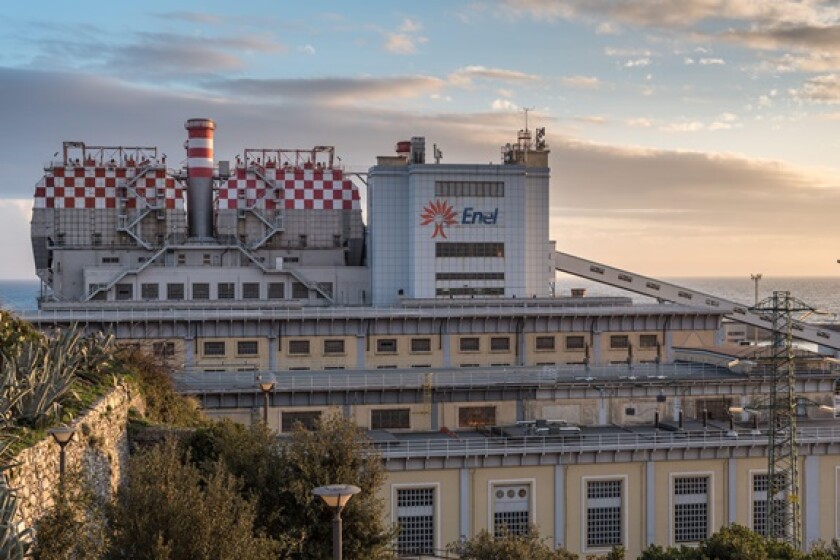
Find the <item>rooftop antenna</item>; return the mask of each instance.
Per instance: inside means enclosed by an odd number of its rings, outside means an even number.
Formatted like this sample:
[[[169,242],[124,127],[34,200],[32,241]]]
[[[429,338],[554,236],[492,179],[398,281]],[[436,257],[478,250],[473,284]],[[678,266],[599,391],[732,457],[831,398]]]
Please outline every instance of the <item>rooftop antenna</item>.
[[[536,107],[523,107],[522,110],[524,112],[525,120],[525,129],[526,133],[529,129],[528,128],[528,115],[529,111],[533,111]]]

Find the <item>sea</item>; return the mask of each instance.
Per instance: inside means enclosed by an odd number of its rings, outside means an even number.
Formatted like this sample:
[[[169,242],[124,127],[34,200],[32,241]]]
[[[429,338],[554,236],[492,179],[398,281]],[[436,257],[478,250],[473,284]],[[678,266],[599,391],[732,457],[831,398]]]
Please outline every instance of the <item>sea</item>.
[[[771,296],[774,291],[785,291],[821,313],[808,318],[808,321],[823,322],[840,322],[840,277],[776,277],[765,275],[759,282],[759,300]],[[683,286],[749,306],[754,303],[755,291],[755,284],[750,278],[732,277],[697,277],[693,278],[661,278],[660,280]],[[37,310],[37,299],[40,293],[40,285],[38,280],[0,280],[0,308],[19,313]],[[572,288],[585,288],[588,296],[620,296],[629,297],[634,301],[640,303],[653,303],[652,299],[619,289],[567,275],[558,275],[555,286],[556,296],[570,295]]]

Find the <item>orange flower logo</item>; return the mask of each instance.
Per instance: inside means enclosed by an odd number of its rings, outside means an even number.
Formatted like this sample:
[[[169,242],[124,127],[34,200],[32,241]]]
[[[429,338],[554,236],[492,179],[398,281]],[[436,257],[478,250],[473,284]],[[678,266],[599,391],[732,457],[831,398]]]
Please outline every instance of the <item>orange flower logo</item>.
[[[447,238],[444,227],[451,226],[457,224],[456,216],[459,214],[450,206],[446,200],[442,201],[433,201],[426,205],[421,216],[421,221],[420,225],[426,225],[434,223],[434,229],[432,238],[436,238],[439,234],[442,238]]]

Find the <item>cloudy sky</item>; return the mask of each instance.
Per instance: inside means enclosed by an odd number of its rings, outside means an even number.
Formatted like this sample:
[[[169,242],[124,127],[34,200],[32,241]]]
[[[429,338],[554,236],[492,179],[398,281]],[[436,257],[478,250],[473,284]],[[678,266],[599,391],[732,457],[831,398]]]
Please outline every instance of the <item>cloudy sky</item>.
[[[777,276],[833,276],[840,273],[840,162],[840,8],[829,0],[545,0],[390,2],[173,1],[115,2],[53,1],[10,3],[0,23],[0,161],[5,177],[0,193],[0,279],[35,278],[28,240],[31,197],[44,165],[67,139],[102,145],[157,145],[175,165],[183,158],[184,120],[204,116],[217,120],[216,158],[231,159],[245,147],[302,147],[331,143],[350,170],[365,170],[402,139],[421,134],[442,148],[446,162],[499,162],[501,145],[514,139],[529,107],[529,126],[546,126],[552,172],[551,232],[560,250],[652,276],[748,276],[752,271]]]

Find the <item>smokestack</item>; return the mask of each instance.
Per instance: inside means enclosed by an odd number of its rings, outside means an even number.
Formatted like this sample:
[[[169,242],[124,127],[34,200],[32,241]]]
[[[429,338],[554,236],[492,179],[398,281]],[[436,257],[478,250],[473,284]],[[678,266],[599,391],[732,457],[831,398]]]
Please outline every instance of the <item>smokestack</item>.
[[[187,191],[188,223],[189,235],[192,240],[212,240],[213,207],[213,193],[212,189],[214,158],[213,143],[215,124],[211,119],[189,119],[184,125],[188,132],[187,149]]]

